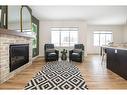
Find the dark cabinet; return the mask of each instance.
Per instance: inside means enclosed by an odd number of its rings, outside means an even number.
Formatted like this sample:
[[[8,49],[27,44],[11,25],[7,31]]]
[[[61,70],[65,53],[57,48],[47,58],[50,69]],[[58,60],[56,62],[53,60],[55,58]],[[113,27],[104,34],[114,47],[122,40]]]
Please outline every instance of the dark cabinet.
[[[117,51],[114,49],[107,49],[107,63],[108,61],[107,68],[108,68],[114,72],[117,73],[118,71],[119,63],[117,57],[117,53],[114,53]]]
[[[115,73],[126,79],[127,79],[127,50],[116,49],[110,48],[105,49],[107,50],[107,68],[114,72]]]
[[[36,17],[32,16],[32,33],[33,31],[36,36],[33,38],[32,45],[33,53],[33,57],[37,56],[39,53],[39,21]]]
[[[127,50],[118,50],[117,56],[118,56],[119,69],[119,73],[118,71],[119,75],[120,75],[126,78],[127,80]]]
[[[7,29],[7,25],[8,19],[7,20],[8,11],[7,13],[8,9],[7,6],[0,6],[0,28],[4,28]]]

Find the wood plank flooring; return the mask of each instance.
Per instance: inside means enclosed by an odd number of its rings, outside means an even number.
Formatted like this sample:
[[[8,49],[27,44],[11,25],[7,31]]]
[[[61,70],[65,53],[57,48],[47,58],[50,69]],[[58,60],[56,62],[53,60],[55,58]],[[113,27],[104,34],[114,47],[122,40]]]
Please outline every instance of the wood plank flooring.
[[[98,55],[88,55],[85,59],[83,63],[77,63],[75,62],[76,65],[79,69],[86,82],[86,85],[87,83],[89,89],[95,89],[99,90],[104,89],[104,90],[111,89],[111,90],[116,89],[127,89],[127,80],[124,79],[107,69],[106,68],[105,62],[104,61],[101,65],[101,57]],[[36,75],[37,72],[41,70],[44,64],[46,64],[44,60],[42,59],[44,58],[37,58],[33,63],[33,64],[26,69],[16,75],[4,83],[2,84],[0,84],[0,89],[12,89],[16,90],[19,89],[23,89],[25,85],[26,85],[29,80],[31,80],[34,75]]]
[[[111,90],[116,89],[127,89],[127,80],[124,79],[114,73],[106,68],[106,62],[103,62],[101,65],[101,56],[97,55],[88,55],[88,57],[86,57],[84,63],[80,64],[77,64],[77,65],[80,70],[80,71],[84,78],[89,89],[113,89]]]

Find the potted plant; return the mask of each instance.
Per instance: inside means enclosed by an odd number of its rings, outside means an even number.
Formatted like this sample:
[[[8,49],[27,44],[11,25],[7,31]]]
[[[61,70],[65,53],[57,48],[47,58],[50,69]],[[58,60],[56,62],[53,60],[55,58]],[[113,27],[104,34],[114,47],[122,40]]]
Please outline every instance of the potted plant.
[[[67,56],[66,53],[67,55],[67,50],[63,49],[64,50],[60,52],[62,53],[61,58],[63,60],[67,60]]]

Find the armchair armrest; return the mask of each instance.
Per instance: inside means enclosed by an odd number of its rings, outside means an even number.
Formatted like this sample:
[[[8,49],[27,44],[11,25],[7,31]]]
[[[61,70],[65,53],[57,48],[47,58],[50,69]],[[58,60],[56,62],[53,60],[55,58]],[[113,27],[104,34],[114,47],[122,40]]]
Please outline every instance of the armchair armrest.
[[[69,53],[69,60],[71,60],[71,56],[73,52],[73,50],[70,50]]]
[[[57,50],[54,51],[56,52],[54,53],[59,54],[59,51]]]
[[[72,54],[73,52],[73,50],[71,50],[70,49],[69,54]]]
[[[81,54],[79,55],[82,55],[84,53],[81,51],[77,53]]]

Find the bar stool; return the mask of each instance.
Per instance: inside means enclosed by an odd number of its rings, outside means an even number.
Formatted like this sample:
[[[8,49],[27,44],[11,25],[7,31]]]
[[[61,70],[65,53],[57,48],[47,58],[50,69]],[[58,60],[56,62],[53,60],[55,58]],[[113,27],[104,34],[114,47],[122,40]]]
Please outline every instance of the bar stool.
[[[106,48],[102,47],[102,56],[101,63],[102,65],[106,56]]]

